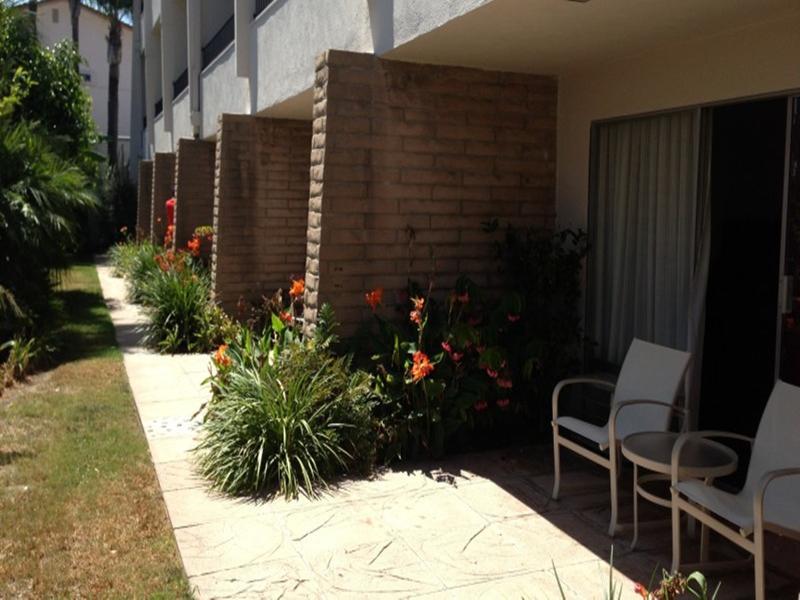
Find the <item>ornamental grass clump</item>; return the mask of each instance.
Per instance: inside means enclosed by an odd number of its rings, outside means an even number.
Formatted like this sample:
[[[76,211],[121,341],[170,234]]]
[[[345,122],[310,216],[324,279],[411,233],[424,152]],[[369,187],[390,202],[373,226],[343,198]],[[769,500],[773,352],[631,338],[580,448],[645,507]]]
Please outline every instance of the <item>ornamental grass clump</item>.
[[[375,448],[371,411],[373,383],[370,376],[363,371],[353,370],[349,357],[335,357],[320,340],[302,341],[295,337],[287,341],[285,328],[278,332],[269,329],[258,337],[245,330],[227,346],[218,350],[215,356],[217,371],[211,378],[214,399],[209,403],[203,426],[204,437],[197,449],[199,470],[215,489],[234,495],[278,494],[295,499],[301,492],[312,497],[328,486],[332,478],[352,471],[367,472],[374,462]]]
[[[144,328],[144,342],[164,353],[207,352],[224,337],[229,325],[221,310],[211,302],[211,284],[209,276],[205,270],[194,265],[185,253],[169,251],[155,256],[155,261],[158,267],[148,278],[141,288],[140,296],[149,320]]]

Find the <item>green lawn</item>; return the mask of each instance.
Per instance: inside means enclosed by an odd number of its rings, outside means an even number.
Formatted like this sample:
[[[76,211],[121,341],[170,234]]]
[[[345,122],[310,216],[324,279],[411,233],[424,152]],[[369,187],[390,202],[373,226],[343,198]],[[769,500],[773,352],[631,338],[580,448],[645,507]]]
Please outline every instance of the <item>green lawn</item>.
[[[61,597],[178,598],[191,596],[159,490],[143,432],[140,427],[108,312],[104,304],[93,264],[78,264],[65,273],[56,295],[55,341],[59,347],[53,367],[0,396],[0,597]]]

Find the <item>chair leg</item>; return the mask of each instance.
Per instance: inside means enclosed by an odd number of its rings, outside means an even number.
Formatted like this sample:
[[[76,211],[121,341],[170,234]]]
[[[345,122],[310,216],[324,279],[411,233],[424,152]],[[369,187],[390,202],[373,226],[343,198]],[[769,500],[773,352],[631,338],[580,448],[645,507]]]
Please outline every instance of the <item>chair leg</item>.
[[[610,466],[610,484],[611,506],[611,514],[608,535],[612,537],[615,535],[617,527],[618,511],[618,475],[617,452],[616,443],[609,448]]]
[[[633,465],[633,520],[634,533],[631,545],[631,550],[635,549],[638,539],[638,467],[635,462]]]
[[[755,580],[755,596],[756,600],[766,600],[765,566],[764,547],[764,535],[763,524],[757,521],[754,530],[754,558]]]
[[[672,529],[672,561],[671,570],[673,574],[680,570],[681,552],[680,517],[680,509],[678,505],[678,496],[674,489],[671,493]]]
[[[558,431],[554,425],[553,443],[554,461],[554,485],[552,493],[552,499],[557,500],[559,496],[561,472],[560,465],[560,449]]]

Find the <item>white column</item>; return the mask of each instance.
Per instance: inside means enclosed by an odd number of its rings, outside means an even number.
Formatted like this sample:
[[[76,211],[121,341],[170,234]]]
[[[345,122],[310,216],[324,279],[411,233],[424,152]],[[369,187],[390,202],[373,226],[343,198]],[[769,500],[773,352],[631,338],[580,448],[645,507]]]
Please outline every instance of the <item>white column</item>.
[[[173,129],[173,113],[172,109],[173,93],[173,74],[175,70],[174,61],[175,63],[174,53],[168,50],[175,41],[174,29],[178,21],[176,13],[177,9],[176,0],[161,0],[161,38],[162,82],[164,125],[165,131],[172,133]],[[174,139],[169,145],[174,152]]]
[[[145,113],[147,121],[147,140],[148,148],[144,153],[151,158],[155,153],[154,130],[155,111],[154,106],[156,101],[157,77],[156,61],[162,60],[156,53],[157,47],[153,31],[151,3],[143,0],[144,4],[143,18],[141,24],[141,39],[143,43],[145,59],[145,71],[144,75],[145,87]]]
[[[187,43],[188,83],[192,126],[195,137],[201,136],[202,116],[200,98],[200,76],[202,68],[202,0],[187,0]]]
[[[249,66],[250,34],[253,9],[253,4],[252,0],[235,0],[235,41],[236,63],[236,73],[238,77],[249,77]]]
[[[146,151],[142,146],[142,122],[146,111],[143,105],[143,96],[145,81],[141,66],[142,46],[142,20],[143,14],[140,10],[142,0],[137,0],[132,3],[133,23],[133,30],[131,54],[131,96],[129,164],[130,174],[135,182],[138,175],[138,163],[144,156]]]

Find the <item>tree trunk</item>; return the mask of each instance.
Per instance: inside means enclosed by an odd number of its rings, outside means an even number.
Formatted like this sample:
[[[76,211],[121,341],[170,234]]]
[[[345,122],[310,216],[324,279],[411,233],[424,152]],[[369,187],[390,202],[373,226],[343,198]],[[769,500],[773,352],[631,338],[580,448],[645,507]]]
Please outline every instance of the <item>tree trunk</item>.
[[[121,23],[117,12],[113,12],[109,17],[108,55],[109,69],[108,119],[107,132],[107,149],[109,165],[115,166],[117,162],[118,115],[119,101],[119,68],[122,50],[121,43]]]
[[[27,2],[28,12],[29,16],[31,20],[33,31],[36,32],[37,30],[37,20],[38,0],[30,0]]]
[[[72,38],[73,43],[77,51],[79,48],[79,21],[81,9],[81,0],[69,0],[70,16],[71,20]]]

